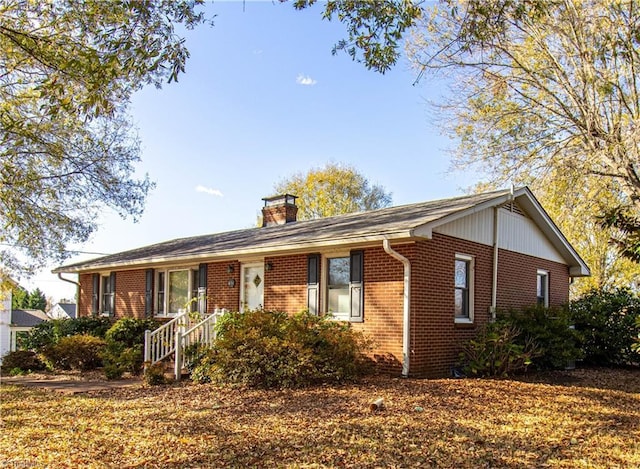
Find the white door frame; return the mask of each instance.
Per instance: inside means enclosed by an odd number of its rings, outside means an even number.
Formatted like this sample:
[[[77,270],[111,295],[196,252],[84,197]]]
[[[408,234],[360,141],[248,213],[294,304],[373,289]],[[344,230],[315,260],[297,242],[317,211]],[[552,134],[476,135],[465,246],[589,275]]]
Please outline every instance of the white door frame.
[[[260,303],[261,307],[264,307],[264,262],[250,262],[241,264],[240,287],[240,302],[241,310],[245,309],[245,291],[246,289],[245,282],[246,268],[257,268],[261,269],[262,287],[262,297]]]

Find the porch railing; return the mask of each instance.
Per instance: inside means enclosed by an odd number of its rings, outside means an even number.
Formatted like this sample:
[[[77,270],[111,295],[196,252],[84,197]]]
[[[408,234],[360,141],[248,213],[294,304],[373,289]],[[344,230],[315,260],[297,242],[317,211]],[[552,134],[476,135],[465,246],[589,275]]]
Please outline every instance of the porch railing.
[[[187,346],[197,341],[210,346],[215,339],[215,331],[214,327],[219,317],[227,311],[223,309],[216,309],[214,313],[204,318],[192,318],[191,313],[185,312],[181,313],[154,331],[145,330],[144,363],[154,364],[174,354],[176,379],[180,379],[181,371],[184,364],[184,351]]]
[[[216,331],[215,327],[219,318],[227,311],[223,309],[216,309],[213,314],[209,315],[201,321],[190,328],[185,330],[177,330],[175,336],[175,359],[174,363],[175,367],[174,371],[176,380],[180,380],[182,369],[185,364],[185,351],[190,345],[198,343],[207,346],[211,346],[216,338]]]

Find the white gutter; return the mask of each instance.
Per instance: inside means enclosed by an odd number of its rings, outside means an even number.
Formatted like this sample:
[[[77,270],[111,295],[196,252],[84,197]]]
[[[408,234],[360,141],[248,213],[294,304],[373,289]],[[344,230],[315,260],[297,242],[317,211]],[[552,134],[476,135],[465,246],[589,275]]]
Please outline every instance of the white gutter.
[[[403,319],[403,351],[402,372],[402,376],[406,378],[409,374],[410,356],[410,303],[411,265],[408,259],[392,249],[388,239],[383,239],[383,247],[386,253],[403,263],[404,267]]]

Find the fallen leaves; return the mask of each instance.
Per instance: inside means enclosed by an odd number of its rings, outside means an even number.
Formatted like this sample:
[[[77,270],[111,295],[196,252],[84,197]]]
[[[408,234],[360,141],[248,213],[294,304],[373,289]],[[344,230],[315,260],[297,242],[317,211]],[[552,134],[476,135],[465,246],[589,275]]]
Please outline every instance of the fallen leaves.
[[[69,396],[6,385],[0,388],[1,404],[0,467],[10,467],[29,464],[39,467],[276,467],[308,468],[349,467],[640,467],[640,370],[580,370],[567,374],[558,374],[537,382],[498,380],[403,380],[377,376],[357,385],[316,387],[311,389],[268,391],[185,384],[171,386],[127,388],[86,395]],[[380,400],[384,405],[372,412],[371,404]]]

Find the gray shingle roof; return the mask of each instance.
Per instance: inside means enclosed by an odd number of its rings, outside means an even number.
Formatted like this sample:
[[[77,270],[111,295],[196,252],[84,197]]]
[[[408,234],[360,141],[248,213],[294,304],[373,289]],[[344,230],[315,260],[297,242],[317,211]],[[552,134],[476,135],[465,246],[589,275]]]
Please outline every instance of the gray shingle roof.
[[[38,310],[27,310],[15,309],[11,311],[11,325],[19,327],[32,327],[37,325],[49,319],[46,314],[42,311]]]
[[[510,191],[503,190],[491,192],[392,207],[375,210],[306,221],[299,221],[275,226],[246,229],[228,232],[176,239],[57,268],[53,272],[77,272],[85,270],[185,259],[194,259],[255,252],[260,253],[310,248],[319,245],[336,245],[370,241],[386,238],[393,239],[410,238],[415,228],[459,212],[463,212],[481,204],[508,195]]]
[[[70,318],[75,318],[76,316],[76,304],[70,303],[58,303],[58,304],[65,312]]]
[[[419,203],[307,221],[302,221],[261,228],[256,228],[177,239],[56,268],[53,272],[81,272],[111,269],[136,268],[164,263],[208,261],[215,259],[237,259],[243,256],[276,255],[297,252],[310,252],[329,247],[362,246],[386,239],[397,241],[431,237],[432,229],[461,217],[492,207],[497,207],[513,199],[524,209],[569,265],[571,276],[590,276],[588,267],[550,218],[528,188],[524,187],[512,191],[504,190]]]

